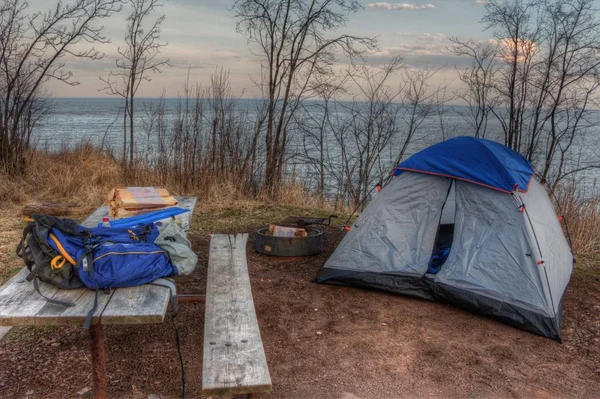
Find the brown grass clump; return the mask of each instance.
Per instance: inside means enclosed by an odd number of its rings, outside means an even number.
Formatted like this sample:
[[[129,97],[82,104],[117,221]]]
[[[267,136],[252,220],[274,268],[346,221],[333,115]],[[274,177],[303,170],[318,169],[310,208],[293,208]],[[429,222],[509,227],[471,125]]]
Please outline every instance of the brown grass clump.
[[[30,200],[42,200],[54,202],[67,202],[74,203],[83,210],[96,208],[104,199],[110,189],[122,183],[120,166],[112,157],[89,145],[82,145],[71,149],[63,149],[57,153],[39,152],[33,152],[29,160],[26,178],[29,188],[28,196]]]
[[[565,218],[574,253],[578,255],[593,256],[600,256],[600,196],[587,197],[578,192],[573,186],[567,186],[559,189],[556,193],[556,198],[559,205],[557,211],[562,212]]]
[[[332,205],[326,202],[320,201],[318,197],[314,195],[304,187],[296,182],[292,182],[281,189],[279,203],[284,205],[297,206],[303,206],[315,208],[329,209],[333,210]]]
[[[20,179],[13,179],[8,176],[5,172],[0,169],[0,204],[19,204],[25,201],[27,196],[26,194],[27,190],[26,183]]]

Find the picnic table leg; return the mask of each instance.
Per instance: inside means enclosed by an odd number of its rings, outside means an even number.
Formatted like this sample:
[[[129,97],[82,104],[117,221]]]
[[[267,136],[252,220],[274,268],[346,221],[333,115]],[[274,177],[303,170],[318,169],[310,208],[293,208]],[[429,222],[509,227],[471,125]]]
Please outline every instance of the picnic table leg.
[[[89,331],[91,344],[92,360],[93,388],[96,399],[108,399],[107,388],[106,361],[105,356],[104,339],[102,327],[102,323],[99,323],[91,325]]]
[[[202,295],[198,294],[181,294],[177,295],[177,302],[181,302],[205,303],[206,297],[203,293]]]

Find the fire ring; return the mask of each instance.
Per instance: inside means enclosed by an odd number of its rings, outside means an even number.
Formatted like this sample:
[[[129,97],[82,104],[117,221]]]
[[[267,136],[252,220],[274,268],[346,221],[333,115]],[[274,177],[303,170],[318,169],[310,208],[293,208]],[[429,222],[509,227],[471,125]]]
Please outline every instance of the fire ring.
[[[297,257],[315,255],[323,252],[323,231],[316,229],[309,229],[307,237],[278,237],[267,234],[269,228],[262,228],[257,231],[256,242],[256,248],[257,252],[268,255],[283,257]]]

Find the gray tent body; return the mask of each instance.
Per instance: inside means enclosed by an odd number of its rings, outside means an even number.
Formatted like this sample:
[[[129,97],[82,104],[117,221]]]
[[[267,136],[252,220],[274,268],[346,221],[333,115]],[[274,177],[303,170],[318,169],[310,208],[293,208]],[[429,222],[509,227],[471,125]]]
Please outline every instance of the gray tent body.
[[[420,173],[404,172],[394,178],[369,205],[360,216],[326,263],[317,277],[317,282],[323,282],[372,288],[433,300],[443,300],[475,312],[493,317],[523,329],[559,340],[562,311],[562,299],[572,271],[573,257],[552,204],[544,188],[533,177],[526,193],[515,191],[510,194],[460,180]],[[429,274],[428,270],[440,225],[455,225],[449,255],[437,274]]]

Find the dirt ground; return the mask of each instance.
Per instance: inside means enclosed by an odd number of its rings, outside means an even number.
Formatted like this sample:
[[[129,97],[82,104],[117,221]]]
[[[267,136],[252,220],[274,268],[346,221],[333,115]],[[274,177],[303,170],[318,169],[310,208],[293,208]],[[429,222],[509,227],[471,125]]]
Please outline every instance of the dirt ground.
[[[312,283],[313,278],[331,249],[337,229],[327,231],[327,252],[316,257],[288,260],[274,259],[256,253],[252,236],[248,249],[248,263],[256,309],[274,390],[264,398],[332,398],[336,399],[421,397],[525,398],[600,397],[600,268],[575,273],[564,300],[563,344],[478,316],[448,305],[365,290]],[[149,395],[172,398],[180,396],[181,382],[174,335],[174,322],[179,328],[185,365],[187,398],[200,398],[203,342],[203,304],[180,304],[180,314],[161,325],[143,326],[105,326],[110,397],[143,398]],[[86,331],[80,328],[24,328],[15,329],[0,347],[0,397],[38,398],[91,397],[90,356]],[[200,265],[193,275],[180,280],[180,293],[204,293],[209,237],[205,232],[192,235],[194,249],[199,253]]]

